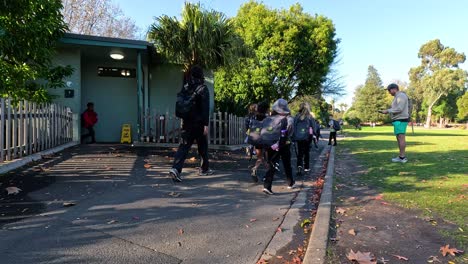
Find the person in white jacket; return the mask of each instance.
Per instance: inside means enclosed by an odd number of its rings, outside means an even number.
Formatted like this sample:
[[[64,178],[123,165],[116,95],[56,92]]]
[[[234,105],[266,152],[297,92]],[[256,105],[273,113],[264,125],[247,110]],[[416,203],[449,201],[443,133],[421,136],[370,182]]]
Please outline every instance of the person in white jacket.
[[[409,102],[408,97],[405,92],[399,91],[398,85],[394,83],[387,86],[388,91],[394,98],[391,108],[384,110],[379,110],[380,113],[389,114],[391,115],[392,123],[394,127],[394,133],[396,136],[399,148],[399,156],[392,159],[392,162],[398,162],[405,163],[409,160],[406,157],[405,148],[406,150],[406,137],[405,139],[406,130],[409,120]]]

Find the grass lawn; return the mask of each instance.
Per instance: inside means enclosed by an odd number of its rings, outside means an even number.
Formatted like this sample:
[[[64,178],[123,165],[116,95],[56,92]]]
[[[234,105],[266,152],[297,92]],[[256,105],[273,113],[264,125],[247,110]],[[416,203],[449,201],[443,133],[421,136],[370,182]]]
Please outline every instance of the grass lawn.
[[[459,227],[457,231],[447,234],[455,239],[465,248],[468,244],[468,158],[468,130],[436,129],[429,130],[415,127],[414,136],[408,126],[407,143],[407,153],[408,163],[404,164],[391,162],[391,158],[398,156],[398,149],[395,136],[393,134],[393,126],[371,128],[367,126],[360,131],[349,129],[345,130],[346,140],[339,140],[338,150],[342,148],[349,149],[370,171],[362,177],[362,181],[367,184],[379,188],[383,194],[385,199],[396,202],[405,207],[422,209],[427,215],[437,216]]]

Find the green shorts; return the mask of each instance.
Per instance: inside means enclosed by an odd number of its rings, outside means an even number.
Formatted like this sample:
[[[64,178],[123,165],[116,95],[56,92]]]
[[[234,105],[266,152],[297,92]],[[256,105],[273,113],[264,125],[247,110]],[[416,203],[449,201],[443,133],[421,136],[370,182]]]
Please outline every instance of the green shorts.
[[[394,134],[397,135],[402,134],[406,134],[406,130],[408,123],[409,122],[399,121],[393,121],[392,123],[394,127]]]

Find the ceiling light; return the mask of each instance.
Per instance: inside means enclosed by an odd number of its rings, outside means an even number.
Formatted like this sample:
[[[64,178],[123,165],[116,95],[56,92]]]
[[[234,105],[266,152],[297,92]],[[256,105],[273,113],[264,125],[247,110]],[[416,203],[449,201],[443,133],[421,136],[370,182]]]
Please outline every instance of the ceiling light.
[[[124,54],[122,52],[118,51],[112,51],[110,54],[110,56],[111,58],[116,60],[120,60],[124,59]]]

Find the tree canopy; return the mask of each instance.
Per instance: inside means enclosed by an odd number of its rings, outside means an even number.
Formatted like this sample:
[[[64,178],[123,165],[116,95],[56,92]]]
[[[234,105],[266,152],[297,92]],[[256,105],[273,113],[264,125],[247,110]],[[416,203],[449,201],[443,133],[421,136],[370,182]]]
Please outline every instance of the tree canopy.
[[[183,64],[186,71],[193,65],[197,64],[206,69],[213,70],[222,65],[228,64],[235,60],[242,49],[242,42],[235,32],[232,21],[226,17],[223,13],[213,10],[206,10],[201,7],[200,3],[196,4],[186,2],[182,12],[181,20],[165,15],[156,18],[148,33],[148,39],[154,43],[157,51],[164,56],[166,60],[172,63]]]
[[[0,96],[16,99],[26,99],[40,102],[50,100],[46,89],[63,86],[63,78],[72,73],[72,67],[53,66],[51,60],[54,54],[57,42],[66,30],[66,25],[63,21],[60,11],[62,5],[60,0],[38,0],[34,1],[24,0],[16,0],[14,1],[0,1]]]
[[[380,109],[384,109],[388,108],[389,101],[386,95],[386,92],[382,84],[382,81],[378,72],[376,68],[372,65],[368,67],[368,71],[367,78],[364,85],[360,86],[356,89],[352,109],[354,112],[353,117],[356,117],[361,120],[371,122],[383,121],[387,118],[385,116],[376,112]]]
[[[62,0],[63,7],[61,11],[68,26],[70,32],[74,33],[99,36],[132,39],[136,39],[139,30],[134,21],[130,17],[125,16],[121,8],[117,5],[112,3],[112,0]]]
[[[452,48],[444,46],[437,38],[422,45],[417,56],[421,59],[421,64],[411,69],[409,73],[411,83],[410,85],[414,92],[422,101],[427,107],[426,127],[430,127],[431,123],[432,113],[433,108],[443,96],[447,96],[453,92],[461,92],[466,89],[467,77],[467,72],[459,68],[459,64],[465,62],[466,56]]]
[[[215,84],[216,98],[218,105],[223,111],[240,112],[250,103],[264,100],[270,102],[281,97],[290,101],[297,97],[308,95],[314,95],[319,99],[323,93],[325,84],[333,62],[337,54],[337,46],[339,41],[335,36],[335,28],[331,20],[323,16],[317,15],[313,16],[304,12],[300,5],[296,4],[287,9],[276,10],[268,8],[265,4],[251,1],[242,5],[233,21],[236,31],[244,41],[250,52],[251,56],[239,60],[237,64],[221,68],[215,75]]]

